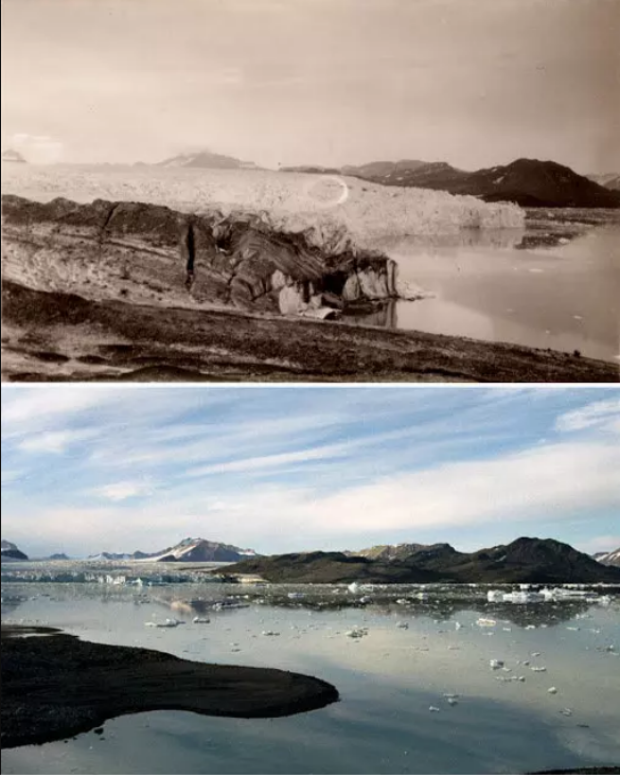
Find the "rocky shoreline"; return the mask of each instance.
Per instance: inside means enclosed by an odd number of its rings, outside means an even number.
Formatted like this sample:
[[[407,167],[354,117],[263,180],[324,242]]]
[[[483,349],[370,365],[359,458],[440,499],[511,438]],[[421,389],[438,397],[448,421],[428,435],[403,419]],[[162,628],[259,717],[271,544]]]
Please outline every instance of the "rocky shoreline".
[[[183,710],[209,715],[246,718],[277,717],[318,709],[339,700],[336,687],[316,678],[281,670],[209,664],[184,660],[168,654],[147,649],[91,643],[49,628],[34,628],[2,625],[2,690],[1,747],[8,748],[59,740],[88,731],[119,715],[165,709]]]
[[[392,331],[341,323],[228,310],[197,310],[109,301],[88,301],[76,295],[37,291],[5,280],[2,290],[3,340],[3,379],[7,381],[86,381],[93,380],[158,381],[310,381],[333,382],[351,381],[584,382],[619,382],[619,372],[615,365],[574,355],[512,345],[416,332]]]

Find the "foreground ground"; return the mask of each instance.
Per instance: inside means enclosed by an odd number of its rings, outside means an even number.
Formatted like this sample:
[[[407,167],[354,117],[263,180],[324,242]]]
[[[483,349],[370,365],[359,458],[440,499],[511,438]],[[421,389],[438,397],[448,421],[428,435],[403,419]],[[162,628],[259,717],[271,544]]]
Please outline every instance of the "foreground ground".
[[[331,685],[313,677],[279,670],[208,664],[188,661],[157,651],[91,643],[47,629],[40,630],[16,626],[2,626],[2,714],[1,743],[3,748],[54,741],[87,731],[118,715],[162,709],[174,709],[228,717],[277,717],[319,708],[338,700],[338,691]]]
[[[380,381],[558,382],[619,382],[618,366],[569,354],[447,336],[356,327],[337,322],[322,322],[230,312],[153,307],[110,301],[87,301],[75,295],[36,291],[7,281],[3,285],[3,376],[5,380],[109,380]]]

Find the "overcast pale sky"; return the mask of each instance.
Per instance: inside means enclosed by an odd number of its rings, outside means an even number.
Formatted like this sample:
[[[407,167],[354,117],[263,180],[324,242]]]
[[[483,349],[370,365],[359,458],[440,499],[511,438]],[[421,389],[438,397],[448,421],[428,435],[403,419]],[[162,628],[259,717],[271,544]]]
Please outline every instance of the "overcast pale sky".
[[[617,388],[423,387],[164,387],[52,384],[2,387],[2,536],[32,556],[60,552],[83,555],[105,551],[157,551],[191,535],[231,543],[266,553],[321,549],[358,549],[378,543],[447,541],[464,550],[509,542],[521,535],[557,538],[589,552],[620,547],[620,392]]]
[[[520,156],[559,160],[582,173],[620,170],[620,1],[609,0],[2,0],[2,145],[16,147],[33,161],[154,162],[189,148],[207,147],[267,166],[299,163],[340,164],[403,158],[443,160],[467,169],[507,163]]]

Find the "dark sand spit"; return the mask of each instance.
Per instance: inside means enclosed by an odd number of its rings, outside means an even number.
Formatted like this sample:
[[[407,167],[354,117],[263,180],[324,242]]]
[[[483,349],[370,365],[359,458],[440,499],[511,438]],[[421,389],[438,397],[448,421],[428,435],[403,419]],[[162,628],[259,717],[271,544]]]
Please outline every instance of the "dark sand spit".
[[[237,312],[158,307],[111,301],[90,301],[71,294],[37,291],[5,280],[3,287],[3,379],[10,381],[114,380],[257,381],[411,381],[526,382],[618,382],[620,376],[617,365],[578,356],[507,344],[415,332],[398,332],[327,322]]]
[[[92,643],[46,628],[37,629],[2,625],[2,682],[1,747],[7,748],[53,741],[69,737],[102,725],[107,719],[125,714],[168,709],[181,710],[226,717],[257,718],[278,717],[320,708],[339,700],[338,691],[332,685],[313,677],[280,670],[209,664],[187,661],[165,653],[145,649]]]

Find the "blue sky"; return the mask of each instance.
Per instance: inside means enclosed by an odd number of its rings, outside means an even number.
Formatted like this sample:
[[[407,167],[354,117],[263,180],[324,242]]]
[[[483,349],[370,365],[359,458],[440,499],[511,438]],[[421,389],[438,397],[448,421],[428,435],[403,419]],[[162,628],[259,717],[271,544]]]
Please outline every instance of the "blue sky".
[[[2,536],[32,556],[56,552],[78,555],[108,551],[158,550],[191,535],[228,542],[267,553],[317,549],[358,549],[377,543],[447,541],[464,550],[506,542],[522,535],[554,537],[590,552],[620,546],[620,393],[617,388],[437,386],[369,387],[159,387],[91,385],[4,386],[2,390]]]

